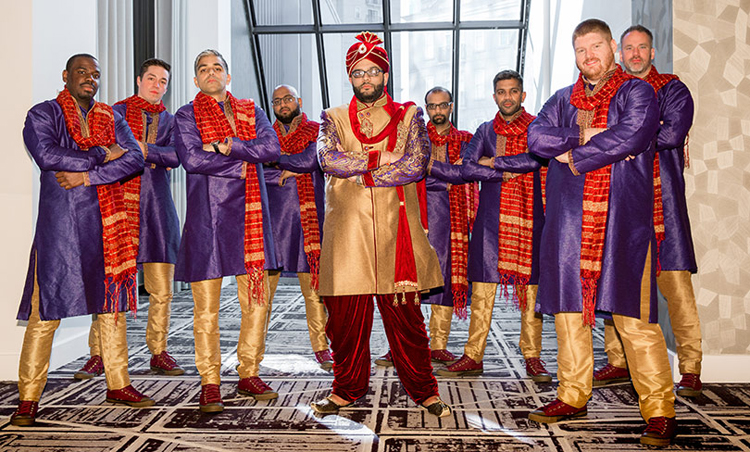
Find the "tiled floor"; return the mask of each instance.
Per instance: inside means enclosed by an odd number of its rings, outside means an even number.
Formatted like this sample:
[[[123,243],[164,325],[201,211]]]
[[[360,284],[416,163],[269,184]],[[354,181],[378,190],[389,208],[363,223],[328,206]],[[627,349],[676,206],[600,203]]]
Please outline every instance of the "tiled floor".
[[[409,401],[392,369],[372,368],[370,393],[353,408],[322,418],[312,415],[308,403],[327,394],[333,375],[318,368],[312,356],[305,323],[304,302],[292,278],[279,286],[260,375],[280,393],[279,400],[260,402],[236,396],[236,346],[240,317],[233,285],[224,290],[221,318],[223,363],[222,393],[227,410],[217,415],[201,414],[197,409],[200,381],[194,366],[192,334],[192,304],[189,291],[175,295],[169,350],[187,371],[182,377],[160,377],[149,372],[149,353],[144,343],[146,306],[140,305],[140,315],[127,325],[131,353],[130,368],[135,386],[158,401],[153,408],[133,409],[106,403],[104,377],[78,383],[71,376],[85,361],[85,356],[50,374],[35,428],[20,428],[9,425],[8,418],[18,402],[15,383],[0,383],[0,451],[107,451],[327,451],[524,451],[528,450],[575,451],[644,450],[637,442],[644,424],[637,411],[637,396],[629,384],[595,391],[585,419],[545,426],[527,420],[528,411],[554,398],[555,384],[538,385],[525,378],[523,363],[518,347],[519,315],[509,303],[497,301],[485,361],[485,374],[477,378],[439,378],[441,396],[455,408],[453,416],[436,419]],[[671,450],[750,451],[750,385],[708,384],[702,397],[694,401],[678,398],[679,435]],[[543,358],[554,373],[556,346],[552,318],[545,322]],[[467,336],[468,322],[455,320],[448,348],[459,355]],[[374,357],[388,349],[377,315],[371,342]],[[602,357],[602,328],[595,330],[595,348]],[[427,317],[430,307],[422,306]]]

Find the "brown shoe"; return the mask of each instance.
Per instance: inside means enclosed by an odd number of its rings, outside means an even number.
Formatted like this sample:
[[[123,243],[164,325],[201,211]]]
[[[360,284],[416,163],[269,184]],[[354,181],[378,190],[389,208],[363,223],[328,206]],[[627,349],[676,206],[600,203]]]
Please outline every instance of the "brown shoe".
[[[677,395],[685,397],[699,397],[702,393],[702,383],[698,374],[688,373],[682,375],[681,380],[676,391]]]
[[[441,376],[449,377],[464,376],[479,375],[483,373],[483,361],[477,362],[465,355],[463,355],[459,360],[443,369],[438,369],[436,373]]]
[[[546,369],[544,361],[537,357],[525,359],[526,369],[527,376],[531,378],[535,382],[544,383],[552,381],[552,377]]]
[[[220,391],[220,385],[216,384],[206,384],[201,387],[200,401],[199,402],[200,411],[206,413],[216,413],[224,411],[224,407]]]
[[[11,416],[10,421],[11,425],[18,426],[31,426],[35,424],[35,419],[38,409],[38,402],[34,401],[20,401],[17,409]]]
[[[106,397],[107,402],[118,404],[124,404],[133,407],[147,407],[152,406],[156,403],[154,400],[142,394],[131,385],[129,385],[121,389],[115,390],[107,390]]]
[[[431,350],[431,361],[437,363],[448,365],[455,363],[459,359],[453,354],[445,349],[441,349],[437,350]]]
[[[426,409],[429,413],[439,418],[445,417],[451,415],[452,411],[451,407],[438,398],[437,401],[427,406],[422,404],[422,407]]]
[[[262,381],[259,377],[255,376],[255,377],[244,378],[240,379],[238,386],[238,393],[242,395],[253,397],[257,400],[269,400],[278,398],[278,392],[273,391],[271,387]]]
[[[386,354],[374,360],[374,363],[379,366],[384,367],[393,367],[393,361],[391,351],[390,353],[390,349]]]
[[[155,372],[165,375],[172,376],[184,375],[184,370],[177,364],[175,360],[166,350],[157,355],[152,355],[150,362],[150,369]]]
[[[326,415],[329,414],[336,414],[341,409],[351,406],[354,402],[344,405],[340,405],[333,401],[330,395],[325,398],[315,402],[311,402],[311,407],[316,414]]]
[[[606,366],[594,372],[593,379],[593,387],[599,387],[619,383],[629,382],[631,379],[627,368],[616,367],[608,363]]]
[[[79,371],[74,374],[74,378],[78,380],[84,380],[93,378],[100,375],[105,371],[102,358],[98,355],[93,355],[89,359]]]
[[[676,434],[677,422],[674,417],[653,417],[649,419],[648,424],[640,439],[640,444],[662,447],[669,446]]]
[[[327,350],[323,350],[315,352],[315,356],[316,360],[321,368],[322,369],[327,371],[331,371],[333,367],[334,362],[330,350],[326,349]]]
[[[542,423],[555,423],[563,420],[587,416],[587,405],[577,408],[567,404],[556,398],[556,400],[545,406],[531,412],[528,417],[531,420]]]

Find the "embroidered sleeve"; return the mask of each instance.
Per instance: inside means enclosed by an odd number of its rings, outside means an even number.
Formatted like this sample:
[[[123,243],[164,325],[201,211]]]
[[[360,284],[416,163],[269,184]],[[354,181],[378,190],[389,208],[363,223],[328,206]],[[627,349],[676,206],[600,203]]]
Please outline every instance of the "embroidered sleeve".
[[[573,175],[578,176],[580,175],[580,172],[576,169],[573,158],[572,150],[571,150],[567,152],[569,161],[568,165]]]
[[[318,141],[318,160],[321,168],[325,173],[336,177],[343,178],[359,175],[367,171],[369,159],[368,153],[359,151],[348,151],[342,152],[337,149],[337,145],[341,144],[338,131],[335,123],[324,111],[321,115],[321,123]]]

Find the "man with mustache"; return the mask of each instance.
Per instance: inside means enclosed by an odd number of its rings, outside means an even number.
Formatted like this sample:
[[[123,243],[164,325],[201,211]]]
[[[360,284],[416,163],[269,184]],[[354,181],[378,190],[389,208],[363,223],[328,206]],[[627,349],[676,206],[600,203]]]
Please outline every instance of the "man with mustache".
[[[521,312],[520,348],[524,356],[527,375],[535,382],[548,382],[552,380],[541,359],[542,317],[535,310],[537,287],[539,276],[539,242],[544,221],[542,186],[542,160],[528,153],[527,130],[534,117],[526,112],[522,105],[526,95],[520,74],[512,70],[498,72],[493,81],[493,98],[499,110],[494,119],[481,125],[463,154],[462,175],[464,179],[481,182],[479,208],[469,247],[468,278],[472,283],[471,316],[468,339],[461,359],[445,368],[437,370],[440,376],[477,375],[483,373],[483,358],[490,328],[497,287],[503,285],[504,295],[510,295]]]
[[[125,315],[119,312],[136,307],[136,253],[126,215],[126,204],[120,183],[124,178],[143,170],[143,156],[126,122],[108,106],[94,100],[101,75],[97,59],[87,53],[70,56],[62,75],[66,87],[56,98],[36,105],[29,111],[23,131],[24,143],[41,172],[38,218],[26,282],[17,319],[28,321],[19,363],[19,406],[11,417],[11,425],[29,426],[35,423],[39,400],[46,383],[54,334],[62,318],[97,314],[100,324],[99,346],[106,369],[107,401],[138,407],[152,406],[154,401],[132,388],[128,373],[128,356]]]
[[[133,211],[128,212],[137,242],[138,255],[137,263],[142,265],[145,289],[149,294],[149,307],[146,334],[146,343],[152,355],[150,365],[152,371],[171,376],[182,375],[184,371],[167,351],[174,268],[179,242],[179,222],[170,189],[170,169],[179,166],[179,161],[173,145],[173,116],[165,109],[162,99],[166,93],[170,77],[170,65],[162,60],[153,58],[143,61],[137,81],[138,93],[114,105],[113,109],[126,119],[137,140],[147,165],[142,174],[126,181],[123,185],[127,197],[138,201]],[[87,379],[99,375],[105,371],[101,358],[98,321],[94,320],[90,328],[89,341],[91,357],[81,370],[73,376],[77,379]]]
[[[324,179],[317,161],[317,143],[319,124],[309,120],[301,110],[302,100],[293,86],[280,85],[272,92],[272,104],[276,121],[272,124],[281,144],[281,158],[263,169],[268,192],[270,212],[273,219],[272,227],[285,271],[297,273],[301,290],[305,301],[305,309],[310,339],[316,360],[322,369],[331,371],[333,363],[325,333],[327,317],[324,305],[317,294],[318,286],[320,249],[320,234],[322,230],[324,214]],[[269,274],[272,299],[280,278],[281,269]]]
[[[671,326],[676,340],[680,371],[682,377],[677,390],[678,395],[695,398],[701,394],[702,386],[700,379],[702,355],[700,322],[691,280],[691,273],[697,272],[697,268],[685,195],[685,185],[683,170],[687,162],[687,150],[685,146],[688,132],[692,124],[694,105],[689,89],[675,75],[659,73],[652,63],[655,53],[652,33],[640,24],[626,29],[621,38],[621,58],[626,72],[650,83],[656,92],[659,105],[661,126],[656,138],[655,181],[656,205],[661,201],[662,209],[655,210],[655,226],[657,231],[659,272],[656,278],[658,288],[667,300]],[[608,356],[608,365],[594,373],[594,387],[630,379],[624,350],[613,323],[605,320],[605,350]]]
[[[351,405],[367,393],[370,373],[369,344],[376,298],[398,375],[408,395],[435,416],[442,417],[450,414],[450,407],[441,401],[430,361],[429,341],[419,303],[419,292],[443,285],[438,259],[426,236],[416,182],[424,177],[430,150],[421,111],[411,103],[401,104],[394,102],[384,90],[389,78],[388,56],[377,36],[365,31],[356,37],[357,41],[347,51],[346,68],[354,93],[351,103],[323,111],[318,151],[319,164],[328,177],[326,185],[326,210],[320,266],[320,293],[330,316],[325,330],[331,342],[334,360],[334,381],[330,396],[311,404],[316,413],[329,414]]]
[[[530,413],[529,419],[549,423],[587,415],[587,401],[591,397],[593,372],[592,328],[596,311],[610,313],[622,338],[635,389],[638,393],[641,414],[648,424],[640,439],[642,444],[664,446],[671,443],[676,426],[671,374],[666,346],[657,319],[653,178],[654,151],[651,144],[659,126],[659,112],[653,88],[642,80],[624,73],[614,60],[616,43],[607,24],[597,19],[589,19],[579,24],[574,31],[572,40],[580,76],[575,84],[560,90],[549,99],[529,129],[529,147],[531,152],[550,160],[547,181],[546,219],[540,250],[539,304],[541,313],[554,314],[558,343],[558,387],[555,401]]]
[[[271,309],[268,271],[279,268],[271,226],[262,163],[278,160],[280,156],[278,139],[265,114],[251,99],[237,99],[226,89],[231,79],[225,59],[218,51],[209,49],[199,53],[194,64],[194,83],[200,90],[193,101],[179,109],[175,116],[175,148],[187,173],[187,211],[175,272],[175,279],[191,283],[194,303],[194,327],[196,367],[201,376],[200,411],[210,413],[222,412],[224,407],[220,391],[220,378],[222,363],[218,317],[223,276],[235,276],[237,283],[237,295],[241,310],[241,322],[237,348],[239,382],[237,393],[262,400],[278,398],[278,394],[257,375],[265,350],[265,340]]]

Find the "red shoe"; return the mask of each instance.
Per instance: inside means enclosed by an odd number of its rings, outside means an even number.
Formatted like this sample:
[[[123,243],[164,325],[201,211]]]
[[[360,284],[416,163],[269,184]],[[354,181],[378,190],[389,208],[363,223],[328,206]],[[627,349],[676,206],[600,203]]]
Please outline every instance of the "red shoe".
[[[456,362],[458,358],[453,354],[445,349],[438,350],[431,350],[431,361],[434,362],[443,364],[450,365]]]
[[[176,361],[166,350],[157,355],[152,355],[150,362],[150,366],[151,370],[164,375],[173,376],[183,375],[184,371],[176,362]]]
[[[702,383],[698,374],[688,373],[683,374],[680,382],[676,391],[677,395],[685,397],[699,397],[702,393]]]
[[[531,412],[528,417],[531,420],[542,423],[555,423],[563,420],[587,416],[587,404],[580,408],[576,408],[563,402],[557,398],[555,401],[545,406]]]
[[[137,391],[131,384],[121,389],[115,390],[107,390],[106,397],[107,402],[118,404],[124,404],[133,407],[144,407],[153,406],[156,402],[154,400]]]
[[[525,359],[526,369],[527,376],[531,378],[535,382],[551,382],[552,378],[551,376],[544,366],[546,364],[539,357]]]
[[[483,361],[477,362],[470,358],[466,355],[462,355],[460,359],[454,363],[442,369],[437,369],[437,374],[441,376],[451,377],[462,376],[479,375],[483,373]]]
[[[11,425],[18,426],[30,426],[34,425],[36,416],[38,409],[38,402],[34,401],[20,401],[17,409],[11,416],[10,421]]]
[[[608,363],[606,366],[594,372],[593,379],[593,387],[599,387],[619,383],[628,382],[631,380],[628,369],[616,367]]]
[[[677,422],[675,418],[661,417],[653,417],[648,420],[648,424],[640,439],[640,444],[663,447],[669,446],[676,434]]]
[[[269,400],[278,398],[278,392],[273,391],[271,387],[262,381],[259,377],[255,376],[256,377],[241,378],[238,385],[238,393],[242,395],[253,397],[257,400]]]
[[[333,367],[333,359],[330,351],[328,349],[315,352],[315,357],[322,370],[331,371]]]
[[[78,380],[83,380],[90,379],[103,374],[105,370],[101,356],[95,355],[90,357],[88,361],[85,364],[79,371],[74,374],[74,378]]]
[[[220,386],[217,384],[206,384],[201,387],[200,402],[199,400],[200,411],[206,413],[216,413],[224,411],[224,407],[220,392]]]
[[[386,354],[374,360],[374,363],[379,366],[384,367],[393,367],[393,361],[391,351],[390,353],[390,349]]]

